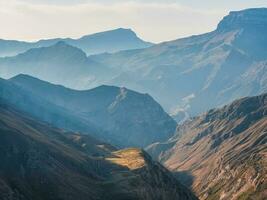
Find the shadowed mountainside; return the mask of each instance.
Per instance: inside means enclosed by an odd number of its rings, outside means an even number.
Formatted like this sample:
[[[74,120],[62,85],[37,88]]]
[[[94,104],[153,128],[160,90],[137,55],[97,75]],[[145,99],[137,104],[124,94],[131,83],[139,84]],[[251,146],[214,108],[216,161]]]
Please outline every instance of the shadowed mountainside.
[[[20,75],[6,81],[4,80],[2,96],[15,105],[19,105],[21,109],[38,117],[42,120],[50,123],[56,126],[75,131],[88,132],[92,132],[96,138],[100,138],[112,144],[124,147],[144,147],[152,143],[159,141],[163,141],[172,136],[175,131],[176,123],[162,108],[158,103],[154,101],[152,97],[147,94],[143,94],[132,91],[125,88],[121,88],[110,86],[101,86],[91,90],[81,91],[72,90],[58,85],[54,85],[26,75]],[[4,87],[5,84],[11,87]]]
[[[51,127],[46,124],[38,122],[22,113],[14,110],[13,106],[0,99],[0,160],[0,199],[11,200],[46,200],[65,199],[74,200],[78,199],[107,200],[117,199],[119,200],[156,199],[160,200],[175,199],[179,199],[192,200],[196,198],[189,190],[174,179],[170,173],[159,164],[155,162],[143,151],[136,149],[130,149],[115,151],[116,149],[110,145],[98,141],[87,135],[82,135],[78,133],[73,133]],[[131,163],[135,163],[134,167]]]

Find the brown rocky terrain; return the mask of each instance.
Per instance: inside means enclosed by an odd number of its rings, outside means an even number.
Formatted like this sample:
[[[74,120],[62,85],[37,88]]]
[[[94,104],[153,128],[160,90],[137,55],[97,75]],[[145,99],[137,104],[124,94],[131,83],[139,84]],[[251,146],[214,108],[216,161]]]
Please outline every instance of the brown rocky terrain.
[[[177,128],[176,135],[167,142],[151,145],[148,149],[151,154],[159,159],[166,166],[173,171],[177,173],[178,178],[182,179],[192,186],[194,190],[201,199],[212,200],[230,200],[253,199],[262,200],[267,198],[267,93],[260,96],[248,97],[235,101],[231,104],[219,109],[214,109],[185,123]]]

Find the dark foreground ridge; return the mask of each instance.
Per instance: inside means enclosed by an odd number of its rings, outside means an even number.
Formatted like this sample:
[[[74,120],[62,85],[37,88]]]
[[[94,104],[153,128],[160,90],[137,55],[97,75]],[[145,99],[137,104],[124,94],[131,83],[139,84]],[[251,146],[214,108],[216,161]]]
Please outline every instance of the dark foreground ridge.
[[[192,193],[184,186],[179,183],[166,169],[159,164],[155,162],[144,152],[138,149],[129,149],[117,151],[114,147],[105,143],[99,141],[89,136],[57,129],[43,123],[38,122],[22,113],[15,110],[1,99],[0,108],[0,161],[0,200],[54,200],[59,199],[78,200],[136,200],[140,199],[153,200],[157,199],[161,200],[182,199],[187,200],[196,199]]]

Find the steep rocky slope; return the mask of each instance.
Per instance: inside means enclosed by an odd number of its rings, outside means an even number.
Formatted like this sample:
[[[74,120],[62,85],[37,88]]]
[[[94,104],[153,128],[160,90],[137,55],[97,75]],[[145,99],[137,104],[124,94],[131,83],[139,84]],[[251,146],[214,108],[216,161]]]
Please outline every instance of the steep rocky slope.
[[[219,109],[214,109],[179,126],[175,136],[165,143],[155,144],[151,145],[148,150],[153,156],[158,158],[162,163],[177,174],[179,178],[188,181],[201,199],[214,200],[219,199],[223,200],[252,199],[262,200],[267,198],[267,105],[267,93],[259,96],[243,98],[235,101],[231,104]]]
[[[14,109],[14,107],[1,99],[0,102],[0,159],[0,199],[11,200],[44,200],[65,199],[74,200],[78,199],[107,200],[117,199],[119,200],[156,199],[160,200],[171,199],[182,199],[187,200],[196,199],[190,191],[173,178],[171,174],[159,164],[152,161],[150,157],[143,151],[136,149],[132,149],[116,151],[114,147],[96,140],[88,136],[57,129],[43,123],[37,121]],[[131,163],[136,163],[140,162],[133,167]]]
[[[144,147],[152,143],[159,141],[163,141],[172,136],[175,130],[176,123],[162,108],[152,97],[147,94],[143,94],[132,91],[125,88],[121,88],[110,86],[101,86],[91,90],[81,91],[72,90],[61,86],[48,83],[26,75],[20,75],[7,81],[3,81],[21,89],[24,96],[21,98],[15,90],[8,89],[2,94],[8,100],[13,102],[25,111],[33,113],[42,120],[52,123],[56,126],[75,131],[92,132],[95,136],[115,145],[126,147]],[[94,128],[96,131],[90,131]],[[51,112],[53,114],[45,114]],[[74,121],[68,120],[73,119]],[[5,94],[10,93],[10,95]]]

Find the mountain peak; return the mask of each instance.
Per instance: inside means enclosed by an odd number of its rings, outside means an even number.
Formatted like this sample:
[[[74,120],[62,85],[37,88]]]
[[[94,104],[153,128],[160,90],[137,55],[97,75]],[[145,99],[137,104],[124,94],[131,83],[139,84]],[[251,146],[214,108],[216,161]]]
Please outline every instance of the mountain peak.
[[[73,61],[73,57],[76,57],[76,60],[81,59],[79,60],[84,60],[87,58],[86,53],[82,51],[82,50],[63,41],[58,41],[58,42],[50,46],[45,47],[41,47],[33,48],[25,52],[18,55],[20,57],[26,58],[31,60],[36,59],[40,59],[42,58],[43,60],[47,59],[51,60],[51,58],[60,58],[64,59],[67,58],[71,58]]]
[[[131,29],[129,28],[130,29],[124,28],[118,28],[112,31],[114,32],[128,34],[130,34],[137,37],[136,33]]]
[[[44,47],[42,48],[51,49],[64,49],[64,51],[74,51],[79,52],[85,55],[86,55],[81,49],[72,45],[67,43],[68,42],[63,41],[59,41],[57,42],[53,45],[52,46]]]
[[[19,74],[15,76],[9,79],[9,80],[13,81],[20,80],[40,80],[32,76],[25,74]]]
[[[136,35],[136,34],[132,29],[128,28],[119,28],[115,29],[108,31],[105,32],[121,32],[128,33],[132,33]]]
[[[251,8],[253,9],[249,9],[238,11],[232,11],[226,16],[223,19],[219,24],[217,29],[219,30],[232,29],[244,28],[251,27],[266,28],[267,26],[267,8]]]
[[[57,42],[53,45],[56,46],[63,47],[70,46],[72,45],[69,45],[65,42],[60,40],[60,41]]]
[[[19,74],[9,79],[8,80],[14,83],[21,84],[36,85],[34,86],[42,84],[43,85],[53,85],[50,82],[42,80],[38,78],[31,76],[27,74]],[[59,87],[64,88],[63,86],[56,85]]]
[[[110,30],[97,33],[90,35],[86,35],[81,38],[82,39],[84,39],[89,37],[92,38],[90,37],[95,37],[110,36],[108,37],[113,36],[117,36],[115,35],[122,36],[126,36],[137,37],[136,33],[133,30],[124,28],[118,28],[116,29]]]
[[[77,39],[66,38],[43,39],[36,42],[27,42],[12,40],[0,40],[0,57],[13,56],[23,53],[31,49],[35,48],[48,47],[53,46],[58,48],[61,47],[68,47],[68,45],[79,48],[84,51],[87,55],[99,54],[107,52],[111,53],[124,50],[135,49],[140,49],[152,46],[154,43],[147,42],[138,37],[136,33],[133,30],[124,28],[119,28],[115,29],[92,34],[85,35]]]

